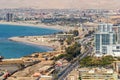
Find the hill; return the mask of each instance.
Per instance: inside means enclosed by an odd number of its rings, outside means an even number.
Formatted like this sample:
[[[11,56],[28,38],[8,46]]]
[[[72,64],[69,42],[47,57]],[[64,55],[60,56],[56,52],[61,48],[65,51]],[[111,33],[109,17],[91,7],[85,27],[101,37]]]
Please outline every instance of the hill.
[[[70,8],[86,9],[91,9],[89,8],[95,9],[93,8],[106,9],[118,9],[120,5],[120,0],[0,0],[0,8],[19,8],[21,7],[34,8],[44,9],[53,8],[61,9]]]

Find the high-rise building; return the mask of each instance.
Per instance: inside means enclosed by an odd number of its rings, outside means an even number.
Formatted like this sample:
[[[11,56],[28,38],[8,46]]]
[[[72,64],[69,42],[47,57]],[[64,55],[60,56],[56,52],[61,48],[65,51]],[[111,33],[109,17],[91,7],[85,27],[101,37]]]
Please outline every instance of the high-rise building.
[[[117,29],[118,30],[117,33],[117,39],[119,45],[120,43],[120,26],[118,26]]]
[[[99,24],[97,33],[95,35],[95,51],[96,55],[102,55],[100,56],[107,54],[112,53],[108,51],[111,51],[109,49],[111,48],[109,47],[116,44],[116,34],[113,30],[113,25],[111,24],[101,23],[103,24]]]
[[[11,13],[7,13],[6,16],[6,21],[9,22],[13,21],[13,14]]]

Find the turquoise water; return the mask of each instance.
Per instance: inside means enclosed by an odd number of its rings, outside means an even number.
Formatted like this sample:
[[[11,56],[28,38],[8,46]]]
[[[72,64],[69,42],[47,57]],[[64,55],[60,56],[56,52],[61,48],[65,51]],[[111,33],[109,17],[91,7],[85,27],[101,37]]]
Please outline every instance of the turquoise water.
[[[34,52],[43,52],[50,51],[53,49],[51,48],[42,46],[38,46],[34,45],[21,43],[19,42],[9,41],[8,38],[18,36],[30,36],[41,35],[45,35],[52,34],[60,31],[58,30],[48,29],[33,27],[23,26],[7,25],[0,25],[0,56],[4,56],[6,58],[18,58],[20,57],[29,55],[33,53]]]

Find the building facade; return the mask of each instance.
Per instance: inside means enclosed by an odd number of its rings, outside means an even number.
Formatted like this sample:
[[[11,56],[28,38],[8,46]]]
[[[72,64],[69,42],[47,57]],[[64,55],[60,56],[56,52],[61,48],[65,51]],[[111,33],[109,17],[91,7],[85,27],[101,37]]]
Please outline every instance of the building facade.
[[[118,26],[117,29],[117,34],[118,32],[117,36],[118,44],[120,44],[120,26]]]
[[[95,34],[95,40],[94,38],[95,42],[95,52],[97,56],[100,56],[108,54],[108,55],[112,53],[108,53],[111,52],[109,50],[113,47],[111,46],[116,44],[116,34],[113,29],[113,25],[111,24],[107,24],[103,23],[99,25],[98,28],[97,32]]]
[[[9,22],[13,21],[13,14],[11,13],[7,13],[6,16],[6,21]]]
[[[118,74],[111,69],[99,68],[95,68],[91,69],[87,71],[83,72],[84,71],[80,72],[80,76],[81,80],[118,80],[117,74],[118,76]]]

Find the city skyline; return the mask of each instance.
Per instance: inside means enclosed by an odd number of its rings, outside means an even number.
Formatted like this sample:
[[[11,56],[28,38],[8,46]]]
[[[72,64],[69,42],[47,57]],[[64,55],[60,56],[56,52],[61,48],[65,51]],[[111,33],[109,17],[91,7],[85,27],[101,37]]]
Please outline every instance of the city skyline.
[[[45,9],[69,9],[73,8],[80,9],[119,9],[120,1],[118,0],[50,0],[52,1],[48,0],[34,0],[36,1],[32,0],[10,0],[12,1],[4,0],[0,0],[0,9],[7,8],[30,8]]]

